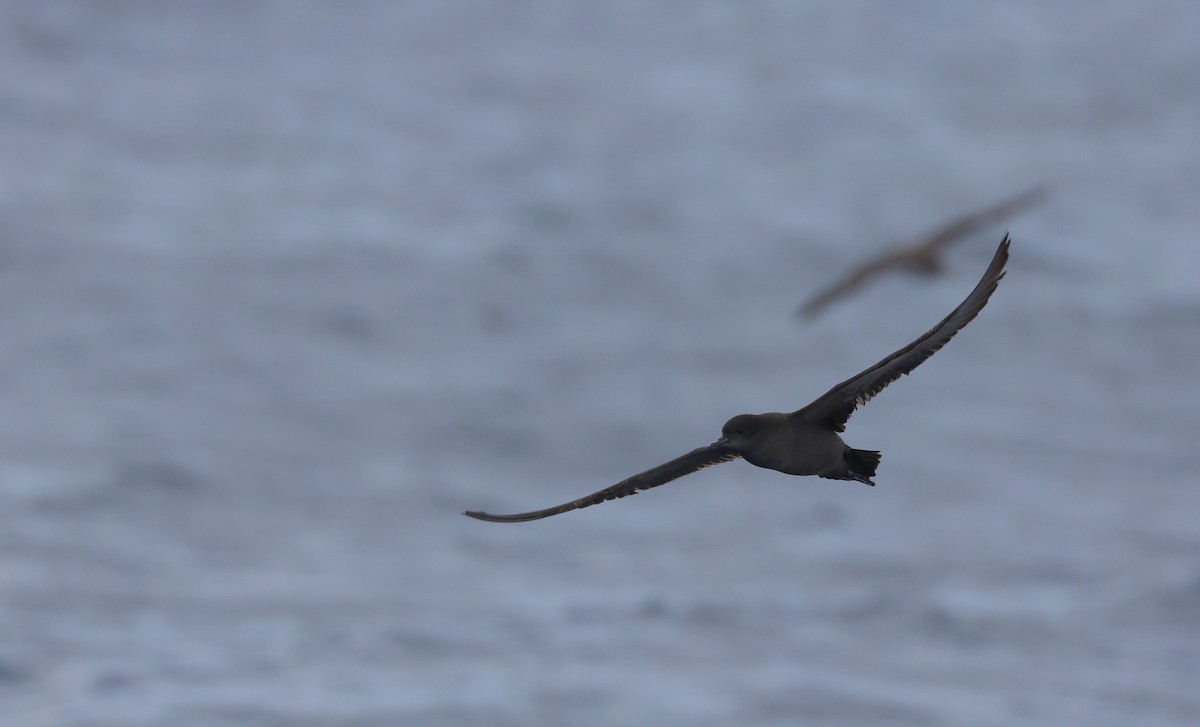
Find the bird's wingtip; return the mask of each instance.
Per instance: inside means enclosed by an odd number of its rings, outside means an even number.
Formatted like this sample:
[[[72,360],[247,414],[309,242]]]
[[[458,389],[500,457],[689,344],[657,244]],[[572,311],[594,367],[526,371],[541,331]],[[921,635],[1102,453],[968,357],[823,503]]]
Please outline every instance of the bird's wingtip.
[[[546,516],[540,513],[527,513],[516,515],[495,515],[482,511],[464,511],[464,515],[481,521],[505,523],[510,522],[519,522]]]

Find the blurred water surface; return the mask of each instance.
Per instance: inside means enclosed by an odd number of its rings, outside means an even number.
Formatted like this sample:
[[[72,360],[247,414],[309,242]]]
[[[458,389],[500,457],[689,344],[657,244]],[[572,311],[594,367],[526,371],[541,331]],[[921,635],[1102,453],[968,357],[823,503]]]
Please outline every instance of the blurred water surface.
[[[433,2],[269,3],[13,2],[0,5],[0,458],[0,711],[5,725],[833,725],[1191,725],[1200,722],[1200,487],[1194,471],[1200,355],[1200,53],[1197,5],[1186,2],[837,3]],[[940,279],[887,278],[805,327],[788,318],[795,304],[866,254],[1040,181],[1052,187],[1050,203],[1009,223],[1015,241],[1009,274],[991,304],[960,338],[851,419],[848,442],[884,452],[877,488],[789,477],[735,462],[640,496],[533,524],[503,527],[462,518],[463,508],[519,512],[575,498],[713,439],[733,413],[794,409],[927,329],[971,289],[1004,229],[997,225],[954,248]]]

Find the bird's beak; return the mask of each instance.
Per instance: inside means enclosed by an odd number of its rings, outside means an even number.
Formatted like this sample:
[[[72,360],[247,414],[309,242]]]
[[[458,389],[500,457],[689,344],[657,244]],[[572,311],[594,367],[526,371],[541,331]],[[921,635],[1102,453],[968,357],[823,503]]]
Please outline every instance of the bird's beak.
[[[728,445],[729,439],[728,437],[722,437],[710,445],[710,448],[714,448],[721,447]]]

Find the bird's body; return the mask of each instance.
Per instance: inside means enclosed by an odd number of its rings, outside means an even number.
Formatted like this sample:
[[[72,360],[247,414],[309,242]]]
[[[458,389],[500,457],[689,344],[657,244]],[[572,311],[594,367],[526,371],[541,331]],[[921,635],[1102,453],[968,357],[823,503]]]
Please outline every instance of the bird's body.
[[[868,471],[856,466],[858,461],[853,453],[859,451],[849,447],[837,432],[827,427],[790,414],[772,412],[756,415],[750,414],[737,416],[727,424],[723,432],[740,456],[751,464],[793,475],[813,475],[830,479],[857,480],[870,484],[869,478],[874,475],[874,467]],[[749,437],[737,434],[738,428],[752,425],[754,434]]]
[[[935,353],[980,312],[1003,277],[1010,239],[1004,236],[988,268],[972,292],[949,315],[919,338],[862,372],[842,382],[803,408],[790,413],[741,414],[726,422],[719,440],[585,497],[552,508],[513,515],[494,515],[473,510],[464,513],[472,518],[498,522],[518,522],[539,519],[626,496],[670,482],[702,468],[740,458],[754,465],[794,475],[813,475],[829,479],[857,481],[870,485],[881,457],[878,451],[853,449],[840,437],[851,414],[902,375],[909,373]]]

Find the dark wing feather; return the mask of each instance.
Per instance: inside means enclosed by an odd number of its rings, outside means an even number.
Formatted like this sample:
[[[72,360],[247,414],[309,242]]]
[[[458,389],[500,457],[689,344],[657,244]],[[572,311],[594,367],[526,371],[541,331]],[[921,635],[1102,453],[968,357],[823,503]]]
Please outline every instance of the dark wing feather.
[[[861,373],[838,384],[812,403],[791,415],[811,422],[825,425],[838,432],[844,431],[845,424],[857,407],[866,403],[900,376],[909,373],[940,349],[961,329],[973,320],[986,303],[1004,275],[1010,240],[1006,233],[987,270],[975,288],[960,305],[944,319],[919,338]]]
[[[737,459],[741,456],[723,445],[715,444],[699,448],[677,458],[629,478],[619,483],[574,501],[543,510],[511,515],[494,515],[477,511],[468,511],[463,514],[476,519],[494,522],[521,522],[539,519],[586,507],[610,500],[632,495],[639,491],[662,485],[708,466]]]

